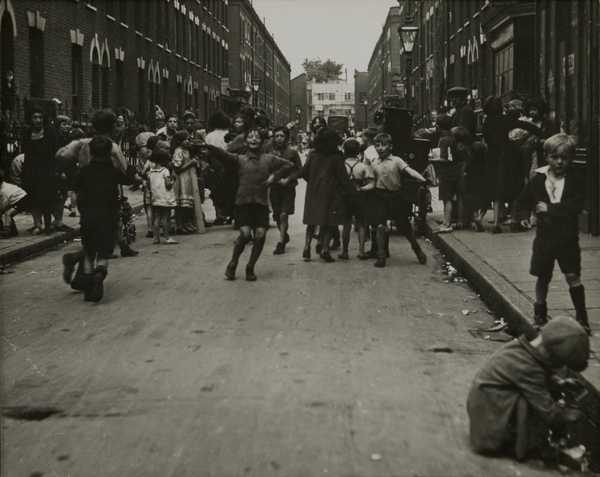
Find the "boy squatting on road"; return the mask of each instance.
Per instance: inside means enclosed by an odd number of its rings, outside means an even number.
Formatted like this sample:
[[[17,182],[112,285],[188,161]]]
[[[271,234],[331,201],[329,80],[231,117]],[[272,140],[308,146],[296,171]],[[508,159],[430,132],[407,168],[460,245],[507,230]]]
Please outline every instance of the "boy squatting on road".
[[[536,174],[526,186],[517,200],[518,211],[536,210],[537,224],[529,273],[537,277],[535,290],[536,296],[534,307],[534,321],[537,326],[544,326],[548,321],[546,300],[555,262],[557,262],[569,286],[569,292],[576,311],[576,319],[591,336],[585,300],[585,291],[581,279],[581,256],[578,233],[578,217],[584,206],[585,194],[582,185],[570,171],[570,165],[575,156],[575,142],[571,136],[560,132],[544,141],[543,149],[548,165],[536,170]]]
[[[230,164],[238,169],[239,184],[235,202],[236,210],[236,222],[240,227],[240,234],[234,245],[232,258],[226,269],[225,275],[227,280],[234,280],[239,259],[246,245],[252,241],[253,245],[249,261],[246,267],[246,281],[253,281],[257,279],[254,270],[255,265],[263,249],[269,224],[268,187],[276,181],[290,173],[294,167],[293,163],[273,154],[262,153],[262,148],[264,140],[258,129],[252,128],[247,131],[245,137],[247,152],[243,154],[233,154],[214,146],[206,145],[209,151],[213,153],[217,159]]]
[[[557,317],[548,323],[531,342],[524,335],[506,344],[493,354],[474,379],[467,400],[467,408],[470,424],[470,440],[474,451],[484,454],[508,454],[523,460],[536,454],[542,457],[548,456],[548,430],[560,431],[568,425],[579,421],[582,417],[581,411],[562,406],[552,398],[549,387],[552,375],[564,367],[579,372],[587,367],[590,350],[589,339],[581,325],[569,317]]]

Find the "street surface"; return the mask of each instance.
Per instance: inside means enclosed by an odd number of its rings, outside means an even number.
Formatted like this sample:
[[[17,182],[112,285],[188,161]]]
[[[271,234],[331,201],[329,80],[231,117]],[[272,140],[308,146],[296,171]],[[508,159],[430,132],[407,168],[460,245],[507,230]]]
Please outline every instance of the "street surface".
[[[3,324],[3,406],[16,414],[48,409],[34,420],[7,418],[3,419],[3,476],[88,477],[280,476],[303,477],[326,475],[341,477],[396,476],[533,476],[554,474],[537,463],[518,464],[508,459],[483,458],[470,451],[465,401],[470,382],[483,361],[501,344],[469,335],[468,328],[491,325],[492,317],[467,284],[445,283],[434,248],[424,246],[430,263],[421,267],[403,237],[392,237],[389,266],[383,270],[356,259],[356,243],[353,236],[351,262],[301,262],[303,187],[291,231],[292,241],[285,256],[271,255],[278,236],[272,228],[257,268],[258,282],[248,283],[243,278],[247,249],[234,282],[224,281],[223,274],[236,233],[230,228],[213,228],[205,235],[179,237],[179,246],[151,245],[151,239],[138,238],[139,257],[111,260],[104,301],[97,305],[88,303],[61,282],[60,249],[18,265],[14,274],[1,276]],[[142,237],[146,227],[139,223],[138,230]]]

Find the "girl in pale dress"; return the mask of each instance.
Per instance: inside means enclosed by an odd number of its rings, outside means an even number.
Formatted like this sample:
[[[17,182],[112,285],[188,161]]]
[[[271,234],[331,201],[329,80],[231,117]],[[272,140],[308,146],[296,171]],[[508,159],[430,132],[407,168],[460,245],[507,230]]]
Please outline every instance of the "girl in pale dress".
[[[176,233],[181,234],[197,233],[197,228],[194,222],[194,213],[195,195],[198,186],[194,187],[194,181],[197,181],[197,176],[194,168],[198,168],[198,161],[191,156],[190,151],[190,147],[189,134],[185,131],[178,131],[173,137],[171,142],[172,158],[172,164],[175,175],[175,180],[174,189],[176,204],[175,214],[176,222]]]

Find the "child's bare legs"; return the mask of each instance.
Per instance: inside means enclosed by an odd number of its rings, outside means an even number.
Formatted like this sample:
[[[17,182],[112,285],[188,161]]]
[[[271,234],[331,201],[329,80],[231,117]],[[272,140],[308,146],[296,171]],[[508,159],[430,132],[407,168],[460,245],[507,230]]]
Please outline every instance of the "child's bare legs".
[[[367,226],[364,224],[358,224],[358,230],[359,252],[359,256],[363,257],[364,255],[365,257],[365,247],[367,231]]]
[[[228,280],[235,280],[235,274],[239,260],[239,259],[245,248],[246,244],[252,241],[252,232],[250,227],[246,226],[240,226],[240,233],[237,239],[235,240],[233,250],[232,257],[226,269],[225,275]],[[263,246],[264,244],[264,237],[263,239]]]
[[[331,238],[333,234],[333,227],[329,226],[320,226],[321,232],[321,244],[322,248],[321,249],[320,255],[326,262],[330,262],[334,261],[330,254],[330,244]]]
[[[43,226],[42,221],[42,212],[38,209],[33,209],[31,211],[33,222],[33,227],[35,232],[36,229],[41,230]]]
[[[279,217],[279,225],[278,223],[280,234],[280,243],[285,244],[287,243],[288,239],[289,221],[288,214],[284,213],[281,213]]]
[[[257,227],[254,231],[254,235],[253,244],[250,257],[248,263],[246,267],[246,281],[256,281],[257,278],[254,272],[254,268],[263,250],[266,238],[266,229],[261,227]]]
[[[152,206],[149,205],[145,205],[145,211],[147,223],[147,230],[152,233],[152,236],[154,236],[154,224],[153,217]],[[147,234],[147,237],[150,238],[149,235],[151,234]]]
[[[342,237],[342,251],[339,256],[339,258],[344,259],[348,259],[348,251],[349,245],[352,226],[351,222],[343,225],[341,239]]]
[[[569,292],[576,311],[576,320],[579,322],[589,335],[591,335],[591,331],[588,318],[585,300],[585,290],[578,273],[565,273],[565,278],[569,286]]]
[[[451,224],[452,224],[453,208],[453,200],[443,200],[444,216],[444,220],[440,228],[439,232],[450,232],[453,230]]]
[[[305,261],[309,261],[311,257],[311,247],[312,241],[315,231],[315,225],[307,225],[305,235],[305,244],[303,252],[303,258]]]

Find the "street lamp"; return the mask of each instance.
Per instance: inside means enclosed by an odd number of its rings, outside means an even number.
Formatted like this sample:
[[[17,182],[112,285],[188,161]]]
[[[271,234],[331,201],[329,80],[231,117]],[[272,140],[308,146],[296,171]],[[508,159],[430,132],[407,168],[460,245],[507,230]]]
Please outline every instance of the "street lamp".
[[[366,98],[363,102],[364,108],[364,129],[367,129],[368,127],[368,101]]]
[[[416,38],[419,28],[414,25],[405,25],[398,28],[398,32],[400,37],[404,53],[406,53],[406,71],[407,95],[406,93],[407,108],[410,109],[410,101],[412,94],[411,82],[410,82],[412,66],[412,56]]]

